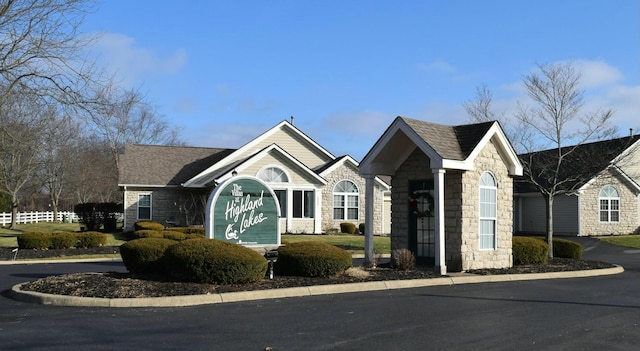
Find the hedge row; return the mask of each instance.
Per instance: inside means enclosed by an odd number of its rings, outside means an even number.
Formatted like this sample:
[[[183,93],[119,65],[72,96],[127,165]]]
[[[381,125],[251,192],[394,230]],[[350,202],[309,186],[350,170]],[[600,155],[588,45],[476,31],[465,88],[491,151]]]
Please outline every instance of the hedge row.
[[[105,234],[98,232],[83,232],[79,233],[69,232],[28,232],[17,236],[18,246],[21,249],[62,249],[75,247],[80,248],[98,247],[106,245],[107,237]]]
[[[552,238],[553,246],[553,257],[561,258],[582,259],[582,245],[579,244],[570,240],[558,238]],[[547,238],[537,237],[535,238],[543,241],[547,244]]]
[[[185,233],[180,231],[172,230],[138,230],[133,232],[132,237],[133,239],[148,238],[164,238],[179,241],[190,239],[200,238],[204,238],[204,234],[200,234],[196,232],[192,233]]]
[[[222,241],[202,238],[178,241],[166,238],[147,237],[133,240],[121,245],[120,251],[124,264],[131,273],[152,273],[166,275],[174,280],[202,283],[230,284],[255,282],[265,277],[267,262],[265,258],[255,251],[243,246]],[[197,235],[195,234],[186,234],[175,232],[180,235]]]

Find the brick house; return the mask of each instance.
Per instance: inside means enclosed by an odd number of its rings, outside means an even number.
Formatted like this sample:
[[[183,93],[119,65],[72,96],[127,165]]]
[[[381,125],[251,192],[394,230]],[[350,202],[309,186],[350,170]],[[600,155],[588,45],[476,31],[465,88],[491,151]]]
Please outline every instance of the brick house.
[[[289,121],[283,121],[237,149],[173,146],[127,145],[120,157],[119,187],[124,193],[124,229],[131,229],[136,221],[149,219],[168,225],[186,226],[203,225],[205,217],[204,210],[209,195],[217,184],[236,174],[255,176],[268,184],[277,195],[281,210],[280,227],[282,232],[310,234],[338,230],[341,222],[351,222],[357,225],[364,222],[365,180],[359,175],[358,162],[348,155],[336,157],[302,132]],[[373,234],[384,234],[390,232],[390,186],[380,178],[376,178],[372,197],[374,204]]]
[[[493,122],[456,126],[448,126],[398,116],[378,140],[360,163],[360,172],[367,180],[367,191],[374,191],[375,177],[383,175],[391,178],[392,223],[391,228],[391,249],[408,248],[416,255],[418,263],[435,266],[439,274],[446,274],[447,270],[460,271],[481,268],[500,268],[512,266],[513,177],[522,175],[522,165],[498,122]],[[367,202],[367,219],[373,217],[375,204]],[[365,261],[370,258],[371,252],[367,248]]]
[[[554,235],[575,236],[621,235],[635,233],[640,233],[640,135],[626,137],[579,145],[566,159],[562,172],[569,172],[576,175],[571,181],[563,183],[559,190],[566,193],[555,197],[553,214],[554,224]],[[532,234],[546,234],[546,201],[538,191],[528,183],[516,180],[514,189],[515,225],[515,233]],[[558,150],[545,150],[532,154],[520,155],[521,158],[537,157],[544,165],[544,160],[554,157]],[[539,173],[538,166],[534,161],[534,174]]]

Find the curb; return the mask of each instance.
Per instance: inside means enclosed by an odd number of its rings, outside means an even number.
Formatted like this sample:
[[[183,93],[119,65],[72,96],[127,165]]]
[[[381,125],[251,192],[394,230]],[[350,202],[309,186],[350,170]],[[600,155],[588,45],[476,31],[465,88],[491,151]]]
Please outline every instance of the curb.
[[[438,278],[424,279],[380,281],[357,283],[322,285],[251,291],[232,292],[215,294],[143,298],[95,298],[48,294],[21,290],[22,283],[14,285],[9,295],[15,300],[46,305],[82,307],[178,307],[220,303],[239,302],[247,301],[346,293],[375,291],[436,286],[482,283],[552,279],[579,278],[618,274],[624,272],[624,267],[616,266],[612,268],[591,270],[560,272],[519,274],[489,275],[480,276],[463,274]]]
[[[122,258],[87,258],[83,259],[66,259],[50,260],[44,259],[40,260],[36,259],[32,260],[10,260],[12,261],[6,260],[0,261],[0,265],[6,265],[29,264],[38,264],[61,263],[79,263],[102,262],[122,262]]]

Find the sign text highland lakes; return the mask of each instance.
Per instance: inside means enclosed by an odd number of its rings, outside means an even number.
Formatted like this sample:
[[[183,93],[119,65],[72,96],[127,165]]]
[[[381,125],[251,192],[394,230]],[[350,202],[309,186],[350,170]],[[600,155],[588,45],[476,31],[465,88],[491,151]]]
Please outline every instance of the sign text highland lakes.
[[[268,217],[260,210],[263,205],[264,189],[260,193],[260,197],[256,199],[252,199],[251,194],[244,195],[241,184],[234,184],[231,190],[231,194],[234,198],[227,201],[225,215],[225,221],[233,220],[232,224],[228,222],[224,237],[228,240],[235,239],[239,239],[239,235],[243,233],[248,229],[268,219]]]

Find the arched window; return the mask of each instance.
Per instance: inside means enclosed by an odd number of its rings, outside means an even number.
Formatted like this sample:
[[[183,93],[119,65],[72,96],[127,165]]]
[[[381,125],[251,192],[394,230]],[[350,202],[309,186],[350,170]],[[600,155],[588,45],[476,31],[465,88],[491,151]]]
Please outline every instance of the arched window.
[[[493,175],[489,172],[484,172],[481,177],[479,186],[480,190],[479,213],[479,246],[481,250],[493,250],[496,246],[496,239],[497,203],[497,184]]]
[[[610,185],[605,185],[600,191],[599,196],[600,222],[619,222],[620,216],[620,199],[619,194],[616,188]]]
[[[353,182],[346,180],[338,182],[334,188],[333,195],[333,218],[336,220],[350,220],[357,221],[359,218],[359,192],[357,187]]]
[[[288,178],[285,172],[281,169],[277,167],[270,167],[262,169],[256,177],[266,182],[273,183],[284,183],[288,182]]]

